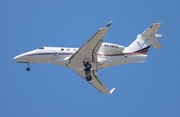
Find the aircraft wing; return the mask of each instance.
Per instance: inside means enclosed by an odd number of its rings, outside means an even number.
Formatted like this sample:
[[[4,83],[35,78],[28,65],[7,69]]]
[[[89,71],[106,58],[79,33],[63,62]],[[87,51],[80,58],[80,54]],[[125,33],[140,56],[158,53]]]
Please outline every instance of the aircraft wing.
[[[69,62],[66,66],[70,68],[83,68],[83,63],[86,59],[87,60],[91,62],[93,62],[97,65],[95,65],[96,68],[94,69],[98,69],[97,60],[97,54],[99,50],[100,46],[101,48],[102,41],[107,31],[112,23],[112,21],[108,23],[106,27],[100,28],[86,43],[77,51],[69,58]]]
[[[102,83],[98,77],[97,72],[96,70],[91,70],[91,73],[92,79],[93,80],[89,81],[88,82],[102,93],[107,94],[112,94],[115,89],[114,87],[113,89],[109,91],[106,86]],[[84,70],[73,70],[83,78],[86,80],[85,75],[85,74]]]

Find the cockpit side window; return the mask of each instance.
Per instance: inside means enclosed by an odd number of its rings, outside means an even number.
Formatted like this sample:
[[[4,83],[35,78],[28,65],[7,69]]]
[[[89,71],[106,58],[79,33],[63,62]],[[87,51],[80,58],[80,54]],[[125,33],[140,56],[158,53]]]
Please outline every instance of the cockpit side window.
[[[44,47],[39,47],[41,48],[37,48],[40,49],[44,49]]]

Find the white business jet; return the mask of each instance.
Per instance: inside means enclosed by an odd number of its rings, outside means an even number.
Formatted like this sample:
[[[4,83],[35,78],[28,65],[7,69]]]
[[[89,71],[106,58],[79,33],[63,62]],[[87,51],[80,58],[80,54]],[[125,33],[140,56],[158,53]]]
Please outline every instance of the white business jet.
[[[121,64],[132,63],[141,63],[146,61],[147,55],[148,49],[149,49],[151,45],[155,48],[161,48],[161,47],[157,39],[158,38],[162,37],[162,35],[156,33],[160,27],[161,23],[155,23],[153,24],[141,34],[137,34],[137,39],[131,44],[127,47],[125,47],[121,45],[110,43],[103,43],[103,39],[105,35],[112,23],[112,21],[105,26],[107,27],[100,28],[83,46],[79,48],[59,47],[41,47],[37,49],[21,54],[13,58],[19,63],[27,63],[28,65],[27,69],[25,70],[30,71],[29,63],[48,63],[57,64],[62,66],[67,67],[73,70],[88,82],[101,92],[105,94],[112,94],[115,89],[115,88],[108,90],[107,88],[101,81],[98,77],[98,70]]]

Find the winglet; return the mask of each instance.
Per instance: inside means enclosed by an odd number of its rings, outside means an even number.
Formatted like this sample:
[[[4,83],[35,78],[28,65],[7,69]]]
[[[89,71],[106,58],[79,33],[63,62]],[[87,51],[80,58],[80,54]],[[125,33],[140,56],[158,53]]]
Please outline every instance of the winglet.
[[[106,27],[110,27],[113,21],[112,19],[106,26]]]
[[[110,90],[111,95],[112,94],[116,88],[114,88]]]

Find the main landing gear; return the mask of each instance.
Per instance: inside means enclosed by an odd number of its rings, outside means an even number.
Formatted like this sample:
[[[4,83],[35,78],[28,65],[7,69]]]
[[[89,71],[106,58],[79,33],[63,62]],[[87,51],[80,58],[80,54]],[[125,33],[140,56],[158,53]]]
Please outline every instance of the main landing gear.
[[[89,81],[93,80],[92,79],[92,76],[88,75],[87,77],[86,75],[86,80]]]
[[[84,68],[85,74],[85,76],[87,81],[91,81],[92,79],[91,73],[91,69],[92,65],[88,62],[86,62],[84,63],[85,69]]]
[[[84,65],[86,68],[87,69],[91,69],[92,66],[91,65],[89,62],[85,62],[87,63],[84,63]]]

